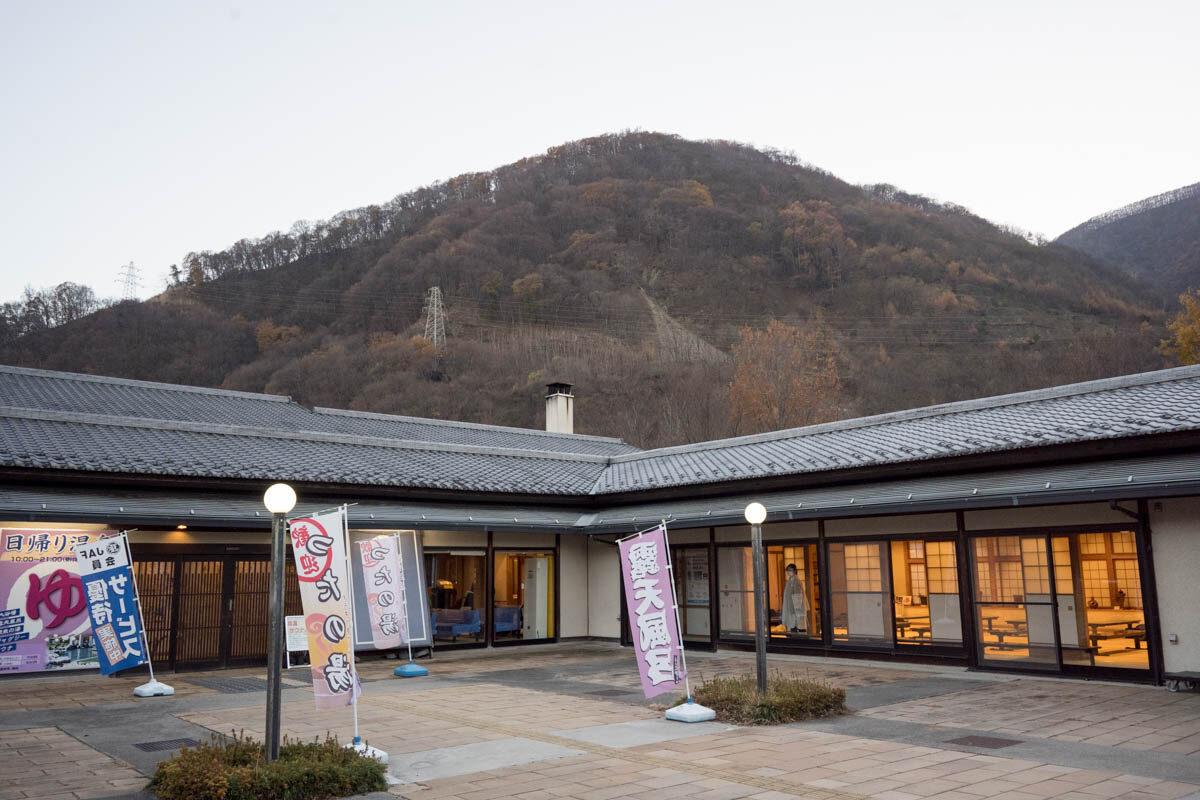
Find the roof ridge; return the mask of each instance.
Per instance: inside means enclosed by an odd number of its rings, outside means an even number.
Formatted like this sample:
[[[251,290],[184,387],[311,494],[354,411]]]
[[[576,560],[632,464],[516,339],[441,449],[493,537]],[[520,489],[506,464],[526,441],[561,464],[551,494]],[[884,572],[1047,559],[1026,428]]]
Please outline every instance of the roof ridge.
[[[113,427],[242,436],[256,438],[309,441],[434,452],[453,452],[592,463],[608,465],[608,456],[516,448],[505,448],[364,436],[307,430],[289,431],[266,428],[187,421],[121,417],[109,415],[0,406],[0,417],[41,421],[101,425]]]
[[[862,429],[899,422],[930,418],[993,408],[1008,407],[1043,401],[1196,378],[1200,378],[1200,364],[1198,364],[1013,393],[941,404],[764,433],[661,448],[611,456],[612,463],[623,463],[667,455],[723,449],[742,445],[793,439],[838,431]]]
[[[509,426],[492,425],[490,424],[391,414],[386,413],[322,407],[313,407],[313,413],[324,414],[390,421],[398,420],[418,424],[429,424],[446,427],[474,429],[493,431],[506,431],[528,435],[554,438],[577,439],[615,443],[634,447],[618,437],[610,437],[595,435],[555,432]]]
[[[68,380],[124,386],[132,386],[180,392],[235,397],[285,403],[294,402],[290,396],[210,388],[190,385],[93,375],[61,371],[29,368],[0,364],[0,373],[19,374],[61,380]]]

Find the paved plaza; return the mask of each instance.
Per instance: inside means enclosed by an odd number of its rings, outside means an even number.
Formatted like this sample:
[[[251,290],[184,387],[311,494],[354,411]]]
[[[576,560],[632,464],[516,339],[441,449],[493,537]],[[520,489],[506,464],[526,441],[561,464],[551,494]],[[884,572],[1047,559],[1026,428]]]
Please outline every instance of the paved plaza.
[[[853,713],[833,719],[773,727],[737,727],[716,722],[691,725],[664,721],[660,705],[643,700],[631,652],[606,643],[563,643],[556,645],[439,654],[424,662],[431,676],[407,681],[391,677],[396,661],[372,660],[359,665],[365,686],[358,717],[365,740],[390,754],[391,796],[423,800],[670,798],[812,798],[820,800],[981,800],[1200,798],[1200,693],[1171,693],[1156,687],[974,673],[959,669],[772,655],[768,668],[845,687]],[[134,797],[174,745],[236,730],[261,737],[264,724],[265,673],[262,668],[163,675],[178,691],[174,698],[134,699],[130,691],[142,678],[73,674],[0,680],[0,799]],[[286,675],[282,721],[286,735],[309,739],[329,731],[348,741],[353,733],[350,712],[315,712],[304,668]],[[750,672],[753,653],[688,654],[693,679]]]

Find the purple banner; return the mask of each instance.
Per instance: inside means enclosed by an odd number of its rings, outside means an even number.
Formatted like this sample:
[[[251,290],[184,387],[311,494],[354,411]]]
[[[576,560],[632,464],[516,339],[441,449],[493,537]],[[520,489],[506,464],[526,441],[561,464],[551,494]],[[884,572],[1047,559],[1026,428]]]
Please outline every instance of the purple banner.
[[[660,527],[618,543],[633,645],[636,653],[645,697],[650,698],[671,690],[683,683],[686,676],[678,627],[673,589],[668,562],[668,546],[665,527]]]

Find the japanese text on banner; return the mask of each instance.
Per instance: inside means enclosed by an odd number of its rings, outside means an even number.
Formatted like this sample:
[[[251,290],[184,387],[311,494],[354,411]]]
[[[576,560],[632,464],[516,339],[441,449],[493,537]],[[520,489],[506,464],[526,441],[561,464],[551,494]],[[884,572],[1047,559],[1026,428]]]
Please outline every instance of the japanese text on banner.
[[[6,528],[0,531],[0,673],[95,668],[99,665],[82,583],[78,573],[74,547],[114,532],[102,531]]]
[[[351,650],[353,639],[352,621],[349,611],[349,584],[346,559],[344,521],[341,510],[308,518],[293,520],[289,529],[307,632],[315,700],[318,710],[349,706],[358,690],[358,681],[354,671]]]
[[[108,674],[147,663],[142,627],[134,590],[127,539],[122,535],[79,545],[74,548],[96,644],[96,650],[102,674]]]
[[[668,564],[668,547],[665,528],[661,527],[619,543],[619,549],[633,644],[636,652],[645,697],[650,698],[675,688],[684,681],[685,675],[672,586]]]
[[[372,632],[373,646],[377,649],[387,649],[399,647],[408,640],[406,619],[403,610],[403,600],[405,589],[405,579],[398,551],[398,541],[394,535],[386,535],[359,542],[362,564],[363,581]]]

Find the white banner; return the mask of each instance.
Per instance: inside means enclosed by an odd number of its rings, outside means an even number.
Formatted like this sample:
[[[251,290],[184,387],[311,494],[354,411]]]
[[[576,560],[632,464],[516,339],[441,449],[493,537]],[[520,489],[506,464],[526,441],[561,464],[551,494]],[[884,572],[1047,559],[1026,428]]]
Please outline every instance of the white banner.
[[[374,647],[378,649],[398,648],[408,640],[407,626],[403,606],[405,580],[398,550],[398,542],[394,534],[387,534],[357,543],[361,553],[363,584],[366,596]]]
[[[358,685],[351,652],[353,633],[349,602],[351,586],[345,547],[346,537],[343,512],[339,510],[291,521],[289,530],[300,589],[308,641],[316,707],[320,710],[351,705]]]

